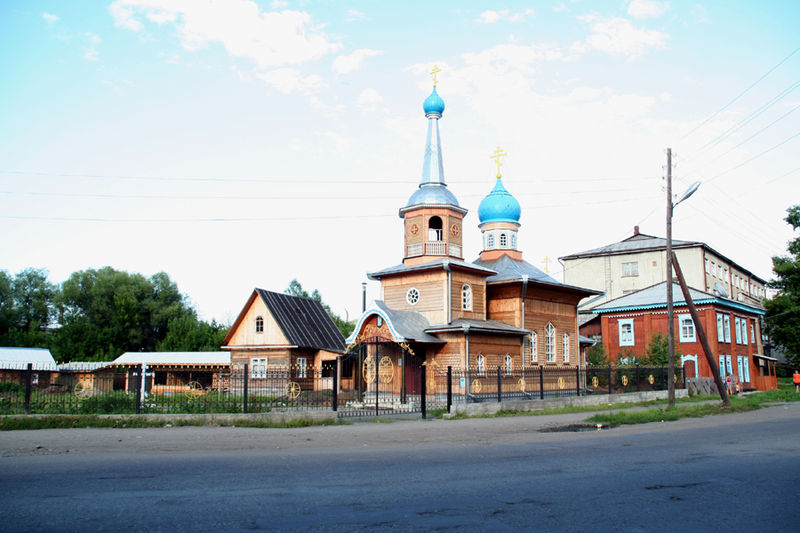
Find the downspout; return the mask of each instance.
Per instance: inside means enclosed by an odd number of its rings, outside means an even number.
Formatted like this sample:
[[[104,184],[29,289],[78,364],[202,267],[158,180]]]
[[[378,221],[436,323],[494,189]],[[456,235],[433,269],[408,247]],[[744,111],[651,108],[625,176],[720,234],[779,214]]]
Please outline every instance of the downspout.
[[[521,320],[521,329],[525,330],[526,314],[526,306],[525,308],[527,292],[529,276],[527,273],[522,276],[522,292],[521,311],[522,315]],[[524,371],[525,365],[525,359],[524,342],[525,338],[523,336],[522,359],[522,368]],[[526,333],[529,342],[530,347],[530,333]]]
[[[463,329],[465,337],[465,350],[466,348],[465,363],[466,387],[465,396],[469,395],[470,385],[470,377],[469,340],[469,324],[463,324]]]
[[[447,324],[449,325],[452,321],[452,272],[449,260],[445,259],[443,263],[444,268],[447,273]]]

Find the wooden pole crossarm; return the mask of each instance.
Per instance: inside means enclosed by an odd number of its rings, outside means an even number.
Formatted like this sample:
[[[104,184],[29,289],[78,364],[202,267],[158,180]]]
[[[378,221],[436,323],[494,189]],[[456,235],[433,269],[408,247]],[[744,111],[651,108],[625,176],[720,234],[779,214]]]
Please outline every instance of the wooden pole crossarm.
[[[688,307],[707,360],[712,373],[723,403],[727,407],[731,406],[730,399],[727,392],[727,389],[722,382],[717,364],[714,358],[703,326],[692,300],[676,256],[673,251],[672,256],[673,266],[686,302]]]

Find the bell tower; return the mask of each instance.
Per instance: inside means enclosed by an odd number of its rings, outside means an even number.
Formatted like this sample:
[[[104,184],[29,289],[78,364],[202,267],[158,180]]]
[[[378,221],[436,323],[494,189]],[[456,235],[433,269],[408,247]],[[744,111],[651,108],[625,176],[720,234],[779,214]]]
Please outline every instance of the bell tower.
[[[438,122],[442,117],[445,105],[436,88],[436,75],[440,70],[435,67],[432,72],[434,84],[432,92],[423,103],[423,109],[428,120],[427,136],[421,182],[404,207],[399,210],[399,215],[404,221],[404,254],[403,263],[411,265],[424,263],[437,258],[444,257],[463,260],[462,239],[462,223],[467,211],[459,205],[455,195],[449,191],[445,182]]]

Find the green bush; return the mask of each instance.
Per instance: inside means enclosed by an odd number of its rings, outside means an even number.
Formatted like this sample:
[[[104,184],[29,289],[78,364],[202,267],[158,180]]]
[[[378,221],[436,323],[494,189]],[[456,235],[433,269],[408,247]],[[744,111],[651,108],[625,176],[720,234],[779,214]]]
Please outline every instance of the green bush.
[[[8,393],[19,394],[24,393],[25,388],[22,384],[15,382],[0,382],[0,393]]]
[[[78,408],[78,412],[82,414],[111,414],[136,413],[136,398],[134,394],[124,393],[110,393],[91,397],[82,400]]]

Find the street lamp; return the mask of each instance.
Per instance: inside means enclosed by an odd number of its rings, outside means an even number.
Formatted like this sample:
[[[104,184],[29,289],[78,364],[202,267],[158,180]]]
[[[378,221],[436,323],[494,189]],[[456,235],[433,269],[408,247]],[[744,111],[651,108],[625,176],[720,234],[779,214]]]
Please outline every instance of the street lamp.
[[[666,190],[667,201],[666,228],[666,278],[667,300],[668,330],[667,334],[668,340],[668,407],[674,406],[675,400],[675,389],[674,385],[675,379],[674,369],[675,361],[674,332],[673,288],[672,273],[673,269],[672,260],[672,217],[674,207],[690,197],[700,187],[700,182],[695,180],[677,201],[673,203],[672,190],[672,155],[671,148],[667,148],[667,167]]]

